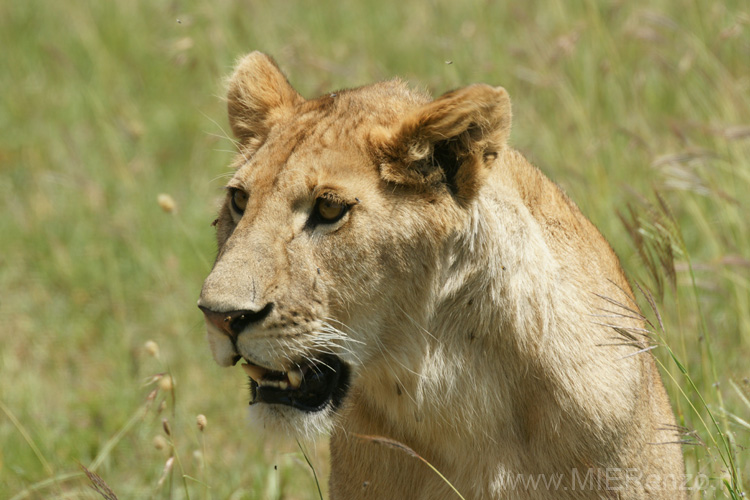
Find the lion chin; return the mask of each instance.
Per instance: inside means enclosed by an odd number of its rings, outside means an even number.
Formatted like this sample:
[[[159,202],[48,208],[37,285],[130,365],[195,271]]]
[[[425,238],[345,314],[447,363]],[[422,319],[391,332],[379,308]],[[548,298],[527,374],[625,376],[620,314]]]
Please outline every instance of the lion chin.
[[[283,436],[306,441],[311,441],[320,436],[329,433],[333,430],[336,419],[336,412],[331,406],[327,406],[317,411],[304,411],[282,404],[251,404],[248,413],[248,420],[251,426],[264,434]]]
[[[270,432],[308,439],[330,432],[337,412],[347,394],[350,383],[350,367],[335,355],[325,355],[320,358],[299,363],[293,368],[285,372],[270,370],[244,360],[241,366],[248,376],[249,388],[250,420],[263,428],[265,432]]]

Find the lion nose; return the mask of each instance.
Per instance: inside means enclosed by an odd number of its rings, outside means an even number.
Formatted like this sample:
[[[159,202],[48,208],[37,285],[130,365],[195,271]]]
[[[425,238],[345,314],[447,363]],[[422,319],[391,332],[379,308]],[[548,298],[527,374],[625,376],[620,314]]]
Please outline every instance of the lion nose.
[[[221,312],[215,311],[201,305],[198,306],[204,314],[207,320],[223,332],[232,338],[236,337],[246,328],[252,324],[259,323],[268,316],[273,308],[273,303],[269,303],[260,310],[241,310]]]

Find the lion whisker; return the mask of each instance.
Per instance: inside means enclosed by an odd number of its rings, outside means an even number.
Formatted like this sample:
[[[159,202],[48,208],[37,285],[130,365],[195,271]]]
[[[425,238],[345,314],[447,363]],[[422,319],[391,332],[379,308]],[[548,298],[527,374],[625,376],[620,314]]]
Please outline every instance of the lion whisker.
[[[433,338],[434,340],[439,342],[439,340],[431,333],[415,320],[400,306],[402,305],[398,305],[398,307],[405,316],[416,326],[424,333]]]

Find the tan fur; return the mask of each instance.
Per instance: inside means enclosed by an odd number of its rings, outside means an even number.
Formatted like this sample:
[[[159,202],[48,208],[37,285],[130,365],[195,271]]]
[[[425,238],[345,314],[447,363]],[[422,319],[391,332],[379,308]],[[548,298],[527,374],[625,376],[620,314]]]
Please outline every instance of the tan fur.
[[[236,173],[228,185],[250,195],[244,215],[233,214],[228,202],[222,207],[217,229],[220,255],[201,292],[200,305],[218,311],[257,310],[273,302],[271,314],[239,335],[235,344],[209,322],[208,337],[216,361],[228,367],[237,353],[268,369],[287,371],[300,359],[331,350],[351,366],[351,386],[341,408],[309,414],[281,405],[255,404],[252,415],[265,429],[307,435],[331,429],[331,498],[425,499],[458,498],[432,470],[403,450],[361,436],[381,436],[406,445],[435,466],[467,499],[682,498],[682,458],[672,412],[651,353],[642,351],[647,345],[631,290],[611,247],[559,188],[506,144],[511,122],[510,101],[504,89],[475,84],[433,100],[394,80],[304,101],[267,56],[255,52],[241,60],[229,84],[228,107],[231,126],[240,141]],[[352,206],[339,223],[312,227],[308,221],[316,199],[325,194]]]

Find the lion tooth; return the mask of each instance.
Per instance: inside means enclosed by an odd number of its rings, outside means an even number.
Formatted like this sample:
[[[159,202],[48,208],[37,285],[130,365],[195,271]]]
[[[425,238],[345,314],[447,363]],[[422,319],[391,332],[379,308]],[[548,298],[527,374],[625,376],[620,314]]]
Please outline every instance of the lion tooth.
[[[296,389],[300,387],[302,379],[302,371],[298,368],[294,368],[287,373],[287,377],[289,381],[289,385],[293,388]]]
[[[275,388],[283,390],[287,390],[289,387],[289,383],[285,380],[273,380],[265,379],[258,383],[258,387],[269,388]]]
[[[263,368],[248,364],[241,364],[242,368],[249,377],[259,383],[262,379],[266,372]]]

